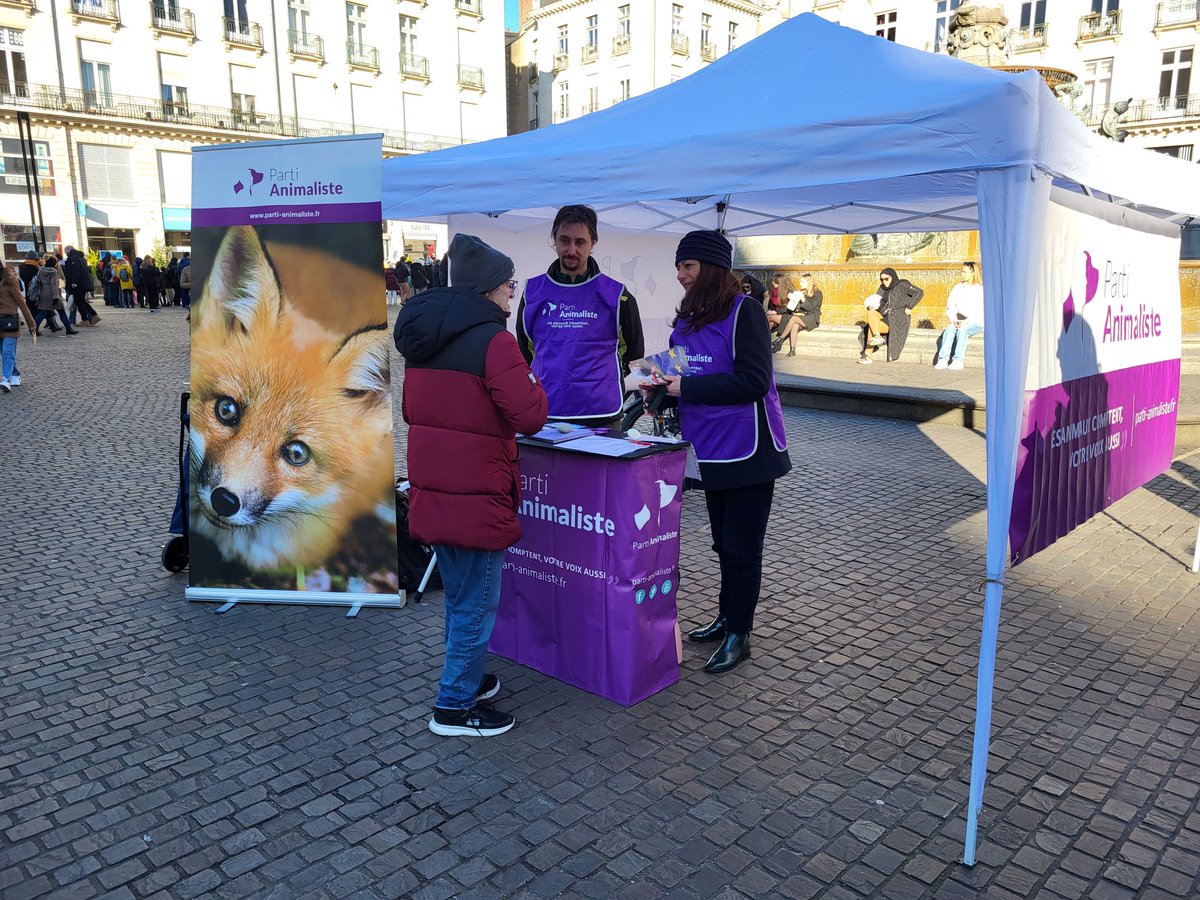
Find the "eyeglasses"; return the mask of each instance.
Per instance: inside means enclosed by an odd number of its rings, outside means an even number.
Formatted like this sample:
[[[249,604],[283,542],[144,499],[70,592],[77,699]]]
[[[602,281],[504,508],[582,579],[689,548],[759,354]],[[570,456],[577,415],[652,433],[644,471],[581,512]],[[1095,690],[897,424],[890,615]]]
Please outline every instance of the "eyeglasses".
[[[511,280],[507,282],[508,287],[511,291],[515,292],[519,282],[515,280]]]

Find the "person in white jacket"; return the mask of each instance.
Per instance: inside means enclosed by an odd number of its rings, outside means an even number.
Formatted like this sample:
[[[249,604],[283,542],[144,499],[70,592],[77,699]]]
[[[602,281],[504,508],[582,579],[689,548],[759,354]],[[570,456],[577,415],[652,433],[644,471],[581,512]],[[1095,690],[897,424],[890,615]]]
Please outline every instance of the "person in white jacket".
[[[954,286],[948,298],[946,312],[949,323],[941,335],[935,363],[935,369],[962,370],[969,339],[983,330],[984,308],[983,286],[977,265],[967,260],[962,267],[962,280]]]

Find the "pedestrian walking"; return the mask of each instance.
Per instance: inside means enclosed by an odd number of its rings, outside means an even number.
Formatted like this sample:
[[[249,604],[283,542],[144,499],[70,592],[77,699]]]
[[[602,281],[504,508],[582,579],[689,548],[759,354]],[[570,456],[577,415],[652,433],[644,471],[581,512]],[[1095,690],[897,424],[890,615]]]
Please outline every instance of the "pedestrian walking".
[[[191,296],[190,298],[191,280],[191,266],[190,251],[185,251],[180,259],[177,273],[179,288],[179,302],[185,308],[190,308]]]
[[[573,205],[558,209],[550,234],[558,257],[545,273],[528,280],[519,307],[516,325],[517,344],[548,392],[551,419],[569,421],[591,427],[611,427],[621,410],[624,399],[622,380],[629,363],[644,356],[643,328],[636,300],[625,285],[603,274],[591,254],[598,241],[597,213],[589,206]],[[451,259],[450,278],[455,279]]]
[[[143,260],[141,268],[141,277],[143,289],[146,297],[146,304],[153,313],[159,310],[161,286],[161,271],[156,265],[152,256],[148,255]]]
[[[876,292],[879,298],[877,308],[868,307],[859,340],[861,350],[859,364],[869,364],[873,362],[872,356],[880,347],[887,346],[887,358],[889,362],[898,361],[906,343],[913,309],[924,298],[924,291],[906,279],[901,279],[894,268],[888,267],[880,272],[880,286]]]
[[[36,303],[35,324],[39,327],[45,320],[53,333],[63,329],[54,324],[55,314],[60,316],[67,335],[74,335],[78,333],[73,327],[65,310],[60,281],[60,268],[58,259],[53,255],[47,255],[30,287],[30,296]]]
[[[135,296],[135,305],[142,309],[146,305],[141,277],[141,271],[142,259],[135,256],[132,265]]]
[[[0,392],[6,393],[23,382],[17,364],[17,348],[22,317],[32,338],[36,341],[36,325],[35,318],[22,294],[20,279],[15,269],[6,265],[0,271]]]
[[[694,231],[684,236],[676,251],[677,279],[686,291],[674,318],[670,346],[685,346],[692,374],[665,377],[667,395],[678,403],[682,436],[692,443],[699,463],[713,542],[721,572],[718,616],[707,626],[688,632],[692,642],[722,642],[703,668],[708,672],[722,674],[751,656],[750,637],[761,588],[763,548],[776,480],[791,470],[779,397],[775,385],[769,333],[762,304],[741,293],[739,281],[732,273],[732,244],[717,231]],[[626,387],[635,388],[637,376],[628,377]]]
[[[519,482],[515,434],[537,432],[547,420],[546,393],[523,359],[512,335],[504,328],[515,290],[513,261],[476,237],[458,234],[450,246],[454,286],[429,291],[403,305],[394,330],[395,345],[405,360],[403,414],[409,426],[410,534],[418,541],[434,545],[445,591],[445,658],[430,730],[439,735],[486,736],[504,733],[515,725],[514,717],[485,703],[501,690],[498,676],[484,673],[484,659],[496,616],[505,550],[521,538],[515,487]]]
[[[86,297],[95,289],[91,271],[83,252],[69,245],[66,249],[66,259],[62,268],[65,276],[67,293],[73,302],[75,307],[69,317],[73,325],[76,312],[88,325],[99,324],[100,318]]]
[[[971,337],[983,331],[984,309],[983,288],[975,262],[967,261],[962,264],[962,274],[960,282],[953,287],[947,301],[946,313],[949,323],[941,335],[935,361],[935,369],[963,370],[967,345]]]
[[[41,266],[42,259],[35,251],[28,251],[25,258],[19,268],[18,273],[22,285],[22,289],[27,299],[29,295],[29,287]]]
[[[173,256],[163,274],[163,280],[165,299],[166,305],[177,305],[176,297],[178,288],[178,262]]]

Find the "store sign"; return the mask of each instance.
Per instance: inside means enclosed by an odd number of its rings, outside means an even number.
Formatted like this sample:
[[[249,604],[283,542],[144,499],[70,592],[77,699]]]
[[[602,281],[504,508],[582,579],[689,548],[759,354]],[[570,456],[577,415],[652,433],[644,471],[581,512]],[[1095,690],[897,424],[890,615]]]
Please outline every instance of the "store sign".
[[[0,194],[26,194],[29,190],[28,181],[26,177],[26,166],[22,151],[21,141],[14,138],[0,138]],[[34,158],[33,163],[40,193],[46,196],[55,196],[54,171],[49,142],[33,141]]]
[[[165,231],[191,231],[191,207],[162,207],[163,227]]]

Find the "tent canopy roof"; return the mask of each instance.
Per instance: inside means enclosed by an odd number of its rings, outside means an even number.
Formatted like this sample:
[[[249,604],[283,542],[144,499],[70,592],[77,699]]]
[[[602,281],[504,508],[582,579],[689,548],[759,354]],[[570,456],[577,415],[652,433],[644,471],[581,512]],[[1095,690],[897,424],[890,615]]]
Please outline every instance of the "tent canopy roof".
[[[981,170],[1028,166],[1050,173],[1058,182],[1180,221],[1200,213],[1200,172],[1184,162],[1098,138],[1057,102],[1035,71],[1012,75],[897,45],[806,13],[780,25],[687,78],[574,121],[509,137],[384,162],[384,217],[431,220],[474,214],[501,216],[509,230],[541,229],[561,204],[587,202],[598,208],[606,227],[676,232],[715,227],[723,208],[725,229],[733,234],[838,233],[973,229],[978,221],[975,175]]]

